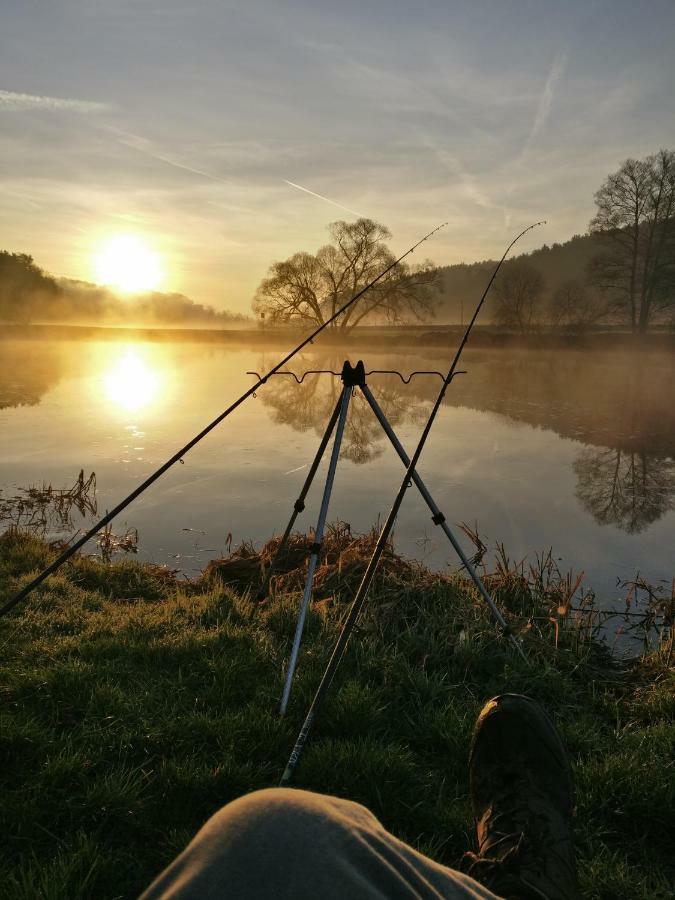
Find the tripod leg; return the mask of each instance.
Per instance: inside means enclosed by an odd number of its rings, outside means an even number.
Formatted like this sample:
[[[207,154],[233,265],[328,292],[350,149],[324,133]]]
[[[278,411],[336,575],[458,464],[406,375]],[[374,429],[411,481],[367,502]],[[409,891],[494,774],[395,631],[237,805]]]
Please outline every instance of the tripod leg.
[[[411,476],[432,514],[432,520],[435,525],[440,525],[459,557],[479,592],[488,605],[495,619],[503,631],[523,656],[523,651],[510,630],[506,621],[494,602],[475,569],[464,552],[447,523],[445,518],[418,474],[414,469]],[[408,467],[410,460],[385,415],[367,385],[363,384],[361,389],[367,401],[404,465]]]
[[[287,707],[293,678],[296,666],[307,611],[311,597],[314,574],[317,563],[337,464],[346,420],[352,388],[345,385],[343,389],[334,441],[317,525],[309,563],[304,592],[299,614],[280,707],[280,715],[284,715]]]
[[[299,513],[305,509],[305,499],[310,488],[339,416],[342,402],[342,394],[337,402],[326,429],[299,496],[295,502],[293,512],[275,554],[271,562],[262,585],[256,598],[259,602],[266,597],[271,579],[275,572],[280,555],[285,548]]]

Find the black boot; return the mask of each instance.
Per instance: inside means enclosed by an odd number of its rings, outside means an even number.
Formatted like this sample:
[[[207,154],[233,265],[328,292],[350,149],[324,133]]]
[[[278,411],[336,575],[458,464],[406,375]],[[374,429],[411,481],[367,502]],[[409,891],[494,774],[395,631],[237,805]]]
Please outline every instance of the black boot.
[[[522,695],[504,694],[490,700],[481,711],[473,735],[470,758],[470,791],[476,825],[479,853],[465,855],[467,873],[496,893],[510,900],[577,900],[579,893],[570,823],[573,807],[573,788],[570,764],[561,740],[548,716],[536,702]]]

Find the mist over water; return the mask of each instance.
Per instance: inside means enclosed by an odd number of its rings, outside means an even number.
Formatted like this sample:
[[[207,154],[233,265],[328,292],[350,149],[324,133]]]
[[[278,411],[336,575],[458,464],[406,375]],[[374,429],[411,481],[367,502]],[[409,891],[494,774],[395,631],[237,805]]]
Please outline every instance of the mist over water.
[[[586,571],[586,582],[607,606],[626,594],[616,584],[639,573],[653,581],[672,578],[675,529],[675,410],[671,401],[675,362],[668,354],[468,350],[462,361],[467,372],[451,386],[418,470],[450,523],[474,523],[490,545],[501,541],[513,558],[552,548],[562,567]],[[52,341],[4,341],[0,393],[0,498],[13,495],[18,487],[49,482],[58,487],[72,484],[80,470],[96,471],[98,513],[108,510],[253,382],[247,370],[267,370],[281,354],[245,346],[184,343]],[[284,529],[341,388],[339,378],[311,374],[300,385],[290,376],[274,378],[137,501],[115,522],[115,531],[138,528],[140,558],[167,564],[193,576],[210,558],[225,551],[227,539],[260,543]],[[366,530],[387,514],[404,470],[364,400],[357,392],[353,398],[328,518],[348,521],[354,531]],[[435,376],[418,376],[406,386],[397,376],[371,375],[367,381],[406,449],[412,452],[441,382]],[[409,490],[395,530],[396,549],[437,569],[456,568],[456,559],[415,489]],[[363,354],[366,369],[447,370],[448,352],[421,350]],[[289,368],[299,374],[310,368],[340,370],[346,352],[334,349],[298,357]],[[298,523],[303,530],[315,526],[328,453]],[[72,525],[78,529],[93,521],[74,512]],[[48,537],[65,537],[64,526],[52,525]]]

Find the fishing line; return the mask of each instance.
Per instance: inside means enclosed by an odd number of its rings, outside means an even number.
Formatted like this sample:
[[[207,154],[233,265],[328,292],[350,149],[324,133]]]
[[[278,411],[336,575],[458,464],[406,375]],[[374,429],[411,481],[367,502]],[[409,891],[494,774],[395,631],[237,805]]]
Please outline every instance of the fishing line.
[[[365,600],[381,556],[389,538],[396,518],[425,444],[448,387],[454,376],[459,360],[488,293],[500,269],[510,250],[523,235],[545,222],[537,222],[524,229],[509,245],[495,268],[463,336],[423,431],[417,446],[411,458],[399,490],[379,537],[368,565],[346,618],[341,632],[299,734],[280,782],[280,786],[288,786],[300,759],[318,712],[330,688]],[[525,654],[489,597],[485,595],[494,613],[501,617],[503,630],[523,658]]]
[[[377,276],[360,290],[346,303],[302,341],[253,385],[200,432],[181,448],[79,539],[65,550],[35,578],[0,608],[0,616],[5,615],[57,570],[105,526],[176,463],[181,460],[198,443],[228,416],[259,389],[273,375],[310,343],[326,328],[418,247],[446,225],[446,222],[433,229],[388,266]]]

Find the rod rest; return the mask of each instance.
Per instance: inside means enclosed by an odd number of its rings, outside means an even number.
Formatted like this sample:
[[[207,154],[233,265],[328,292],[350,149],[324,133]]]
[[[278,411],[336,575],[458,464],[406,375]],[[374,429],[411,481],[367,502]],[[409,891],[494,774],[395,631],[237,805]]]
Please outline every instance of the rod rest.
[[[354,368],[349,361],[345,359],[341,374],[342,383],[347,387],[361,387],[365,385],[365,379],[366,375],[363,361],[359,360]]]

